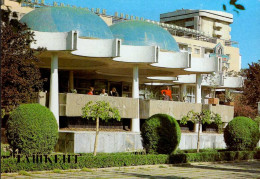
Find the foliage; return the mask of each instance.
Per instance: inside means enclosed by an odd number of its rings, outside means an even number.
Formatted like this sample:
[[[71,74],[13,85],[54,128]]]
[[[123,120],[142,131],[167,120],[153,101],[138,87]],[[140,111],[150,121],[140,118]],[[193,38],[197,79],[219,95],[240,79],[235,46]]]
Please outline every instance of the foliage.
[[[257,109],[254,109],[250,106],[244,103],[242,98],[241,96],[237,96],[235,97],[234,110],[234,117],[241,116],[243,116],[251,118],[255,118],[257,114]]]
[[[152,153],[167,154],[174,153],[179,144],[181,136],[181,131],[179,125],[176,120],[172,117],[166,114],[155,114],[146,120],[141,129],[141,134],[143,142],[144,147],[148,153]]]
[[[6,157],[10,156],[10,150],[8,149],[10,149],[8,144],[5,144],[1,143],[1,157],[4,157],[2,156]]]
[[[257,117],[253,120],[255,121],[259,124],[257,125],[260,125],[260,116],[255,116]]]
[[[256,150],[254,151],[223,151],[219,152],[215,151],[211,152],[191,153],[186,153],[174,155],[170,156],[170,160],[169,162],[173,164],[176,163],[181,163],[200,162],[209,162],[228,161],[233,161],[258,159],[260,159],[260,150]]]
[[[244,82],[243,92],[243,96],[242,100],[244,103],[245,104],[250,106],[254,109],[256,110],[257,108],[257,102],[260,102],[260,59],[259,61],[255,63],[249,64],[249,68],[244,71],[246,78]]]
[[[93,153],[95,157],[96,155],[97,147],[98,143],[99,125],[99,119],[103,120],[107,122],[110,119],[115,119],[120,122],[121,118],[118,110],[119,109],[110,107],[110,106],[109,102],[102,101],[98,101],[94,103],[92,102],[94,101],[89,101],[82,109],[82,117],[87,119],[91,118],[94,120],[96,120],[96,134],[94,147],[94,151]]]
[[[20,152],[27,155],[34,154],[46,154],[52,152],[57,141],[58,137],[58,126],[55,118],[51,111],[47,108],[39,104],[22,104],[13,111],[10,114],[9,118],[7,122],[6,135],[8,141],[13,151],[16,151],[16,148]]]
[[[82,117],[85,118],[89,119],[91,118],[94,120],[96,120],[96,118],[101,118],[99,119],[103,120],[107,122],[110,119],[115,119],[118,121],[122,120],[121,119],[119,112],[117,108],[112,108],[108,102],[102,101],[98,101],[94,103],[93,101],[89,101],[82,109]]]
[[[257,123],[251,119],[246,117],[237,117],[233,119],[232,119],[227,126],[224,131],[224,139],[228,149],[231,150],[250,150],[254,149],[259,141],[260,135],[259,127]]]
[[[239,0],[230,0],[229,3],[229,4],[235,8],[235,9],[232,10],[234,11],[238,14],[239,14],[239,10],[245,10],[245,8],[242,4],[238,4],[237,1]],[[223,10],[226,11],[227,9],[227,8],[226,4],[223,4]]]
[[[28,164],[24,158],[22,158],[20,163],[17,163],[17,158],[7,158],[1,160],[1,173],[16,172],[21,170],[30,171],[52,170],[57,169],[70,169],[91,168],[117,167],[128,166],[146,165],[183,163],[198,162],[207,162],[224,161],[245,160],[256,159],[260,159],[260,150],[256,150],[254,151],[223,151],[219,152],[215,151],[208,152],[194,153],[185,153],[169,155],[162,154],[158,155],[149,154],[145,155],[136,155],[132,153],[125,153],[99,154],[95,157],[92,155],[87,154],[78,157],[77,163],[74,162],[74,157],[71,157],[71,163],[63,163],[63,159],[62,155],[57,156],[59,162],[55,163],[54,160],[54,156],[50,156],[52,163],[48,162],[38,163],[37,164],[32,162],[32,157],[29,157],[30,164],[29,162]],[[92,170],[86,169],[87,172]]]
[[[35,63],[39,60],[37,58],[34,54],[36,51],[30,48],[30,43],[34,43],[34,34],[30,31],[26,25],[21,23],[17,20],[11,19],[13,20],[9,20],[10,12],[11,11],[1,10],[1,71],[1,103],[2,107],[6,109],[6,112],[8,112],[15,108],[18,104],[31,102],[32,98],[36,98],[36,92],[42,88],[43,82],[41,78],[39,69]]]
[[[216,89],[219,85],[220,79],[220,75],[215,73],[214,71],[213,73],[205,75],[204,78],[204,80],[208,82],[208,83],[213,90],[213,98],[215,98],[216,90]]]
[[[235,99],[234,95],[232,95],[230,90],[226,90],[225,97],[225,98],[227,101],[228,102],[233,102]]]
[[[70,89],[70,92],[76,94],[77,92],[77,90],[75,89]]]
[[[187,115],[182,117],[182,121],[181,119],[180,123],[186,125],[188,121],[189,120],[194,123],[198,123],[199,128],[198,129],[197,149],[197,152],[199,152],[200,138],[200,132],[201,124],[211,124],[213,122],[218,125],[218,127],[222,124],[221,117],[219,114],[211,112],[212,111],[206,110],[201,111],[203,112],[199,112],[189,111]]]
[[[5,115],[5,109],[1,109],[1,119],[3,119]]]
[[[30,164],[27,162],[25,158],[21,158],[21,162],[17,164],[17,159],[12,157],[5,159],[1,160],[1,173],[10,172],[16,172],[22,170],[29,171],[33,171],[61,169],[65,170],[66,169],[70,169],[93,168],[117,167],[127,166],[148,165],[165,164],[169,163],[169,155],[153,155],[151,154],[145,155],[125,154],[127,153],[120,154],[114,153],[116,154],[98,154],[94,157],[93,155],[87,155],[79,156],[76,164],[74,161],[74,157],[71,157],[71,163],[68,163],[66,158],[66,163],[63,162],[63,155],[58,155],[57,159],[58,159],[56,164],[54,161],[55,158],[52,154],[49,158],[51,159],[52,163],[49,162],[45,163],[43,159],[42,163],[32,163],[32,157],[29,157]]]
[[[199,112],[189,111],[187,115],[188,116],[183,116],[181,122],[181,124],[187,124],[188,120],[189,120],[194,123],[198,123],[200,122],[202,124],[211,124],[213,122],[218,125],[222,124],[221,117],[219,114],[211,112],[212,111],[206,110],[201,111],[203,112]]]

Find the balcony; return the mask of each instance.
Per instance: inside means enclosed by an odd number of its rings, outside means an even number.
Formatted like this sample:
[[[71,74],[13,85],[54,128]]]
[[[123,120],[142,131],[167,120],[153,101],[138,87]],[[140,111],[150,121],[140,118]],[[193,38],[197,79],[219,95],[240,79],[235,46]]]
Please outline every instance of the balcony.
[[[122,118],[137,118],[146,119],[155,114],[159,113],[163,113],[168,114],[172,116],[177,120],[181,120],[182,116],[186,115],[190,111],[192,110],[196,112],[199,112],[205,109],[215,112],[220,114],[223,122],[228,122],[233,118],[234,110],[233,106],[218,105],[214,106],[206,104],[199,104],[183,102],[174,101],[152,100],[148,100],[138,99],[123,97],[106,97],[95,95],[94,96],[82,94],[64,93],[59,93],[60,112],[60,116],[73,117],[80,117],[82,114],[82,109],[87,102],[92,101],[97,101],[102,100],[106,101],[110,103],[112,107],[117,107]],[[46,93],[40,93],[39,104],[45,105],[47,100]]]

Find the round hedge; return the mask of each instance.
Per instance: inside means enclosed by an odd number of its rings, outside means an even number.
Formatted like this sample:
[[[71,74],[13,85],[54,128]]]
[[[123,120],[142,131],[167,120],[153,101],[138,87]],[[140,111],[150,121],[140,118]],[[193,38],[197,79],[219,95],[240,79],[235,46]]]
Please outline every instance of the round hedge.
[[[258,126],[257,122],[253,121],[252,119],[245,117],[237,117],[233,119],[229,122],[229,123],[224,131],[224,139],[228,149],[231,150],[251,150],[255,148],[259,140],[260,136],[259,126]]]
[[[179,125],[176,120],[172,117],[166,114],[155,114],[146,120],[141,129],[141,133],[143,145],[146,150],[146,152],[150,153],[165,154],[170,154],[174,152],[179,144],[181,137],[181,131]]]
[[[7,122],[6,135],[9,143],[13,150],[19,149],[17,150],[23,154],[31,155],[29,154],[47,154],[53,151],[58,139],[58,126],[55,118],[52,112],[47,108],[39,104],[22,104],[13,111],[11,113]]]

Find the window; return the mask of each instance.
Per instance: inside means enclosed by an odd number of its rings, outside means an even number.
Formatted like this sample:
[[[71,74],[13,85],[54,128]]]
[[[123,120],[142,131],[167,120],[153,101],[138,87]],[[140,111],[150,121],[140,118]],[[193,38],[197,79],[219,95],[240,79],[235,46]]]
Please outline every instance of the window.
[[[200,49],[199,48],[195,48],[194,53],[196,54],[200,54]]]
[[[195,86],[187,86],[187,101],[191,103],[195,103],[195,93],[196,91]]]

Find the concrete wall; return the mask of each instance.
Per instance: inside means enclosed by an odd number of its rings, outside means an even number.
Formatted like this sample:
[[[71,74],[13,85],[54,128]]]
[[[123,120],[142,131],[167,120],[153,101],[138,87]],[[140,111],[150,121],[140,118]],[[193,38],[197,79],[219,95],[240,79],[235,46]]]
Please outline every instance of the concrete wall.
[[[209,104],[205,104],[204,106],[203,104],[203,109],[212,111],[212,112],[220,114],[221,118],[222,118],[222,122],[230,122],[234,117],[234,108],[233,106],[223,105],[214,105],[214,106],[210,104],[209,106]]]
[[[139,133],[123,132],[99,132],[99,138],[98,147],[97,151],[106,153],[125,152],[143,150],[142,141],[141,135]],[[59,139],[58,143],[55,148],[55,152],[79,153],[92,153],[94,148],[95,132],[81,132],[63,131],[59,131]],[[215,148],[225,148],[226,146],[224,142],[223,134],[210,134],[202,133],[200,137],[200,149]],[[179,145],[179,149],[197,149],[197,133],[182,133],[181,140]]]
[[[196,112],[200,112],[202,108],[202,104],[198,104],[181,102],[170,101],[156,100],[140,100],[139,104],[140,106],[140,118],[142,119],[146,119],[155,114],[159,113],[163,113],[168,114],[179,120],[181,119],[183,115],[185,115],[190,111],[192,110]]]
[[[142,100],[124,97],[106,97],[94,95],[95,96],[81,94],[65,93],[59,93],[59,112],[60,116],[66,116],[70,117],[77,116],[82,116],[82,109],[87,102],[92,101],[98,101],[102,100],[110,103],[112,107],[117,107],[119,111],[122,118],[138,118],[138,110],[137,106],[139,101],[139,110],[141,119],[146,119],[155,114],[159,113],[163,113],[168,114],[179,120],[191,110],[198,112],[202,111],[203,109],[212,111],[221,115],[223,122],[228,122],[232,120],[234,116],[234,107],[225,105],[216,105],[216,106],[205,104],[201,104],[182,102],[171,101],[155,100]],[[47,106],[46,97],[49,95],[43,92],[40,92],[38,102],[42,105]]]
[[[143,149],[141,139],[141,137],[139,133],[124,132],[100,132],[99,134],[98,147],[97,152],[111,153],[120,152],[127,152],[141,150]],[[92,153],[94,150],[95,132],[76,132],[64,131],[60,131],[59,134],[59,139],[58,143],[54,149],[58,152],[81,153]]]
[[[181,120],[182,117],[192,110],[195,112],[201,112],[203,109],[212,111],[212,112],[220,114],[223,122],[228,122],[232,120],[234,116],[234,108],[233,106],[219,105],[214,106],[212,105],[204,104],[179,102],[173,101],[153,100],[140,100],[139,104],[140,106],[140,118],[142,119],[146,119],[155,114],[159,113],[163,113],[168,114],[172,116],[177,120]]]
[[[211,149],[218,148],[226,148],[226,143],[225,145],[223,134],[213,134],[201,133],[200,136],[200,149],[206,149],[213,148]],[[181,140],[179,146],[179,147],[181,150],[188,149],[196,149],[197,147],[197,137],[198,137],[196,133],[182,133]]]
[[[92,101],[101,101],[101,100],[109,102],[112,107],[116,107],[119,111],[122,118],[137,118],[138,116],[138,104],[139,100],[137,99],[122,97],[107,97],[99,96],[95,95],[95,96],[90,95],[78,94],[67,93],[66,96],[66,110],[65,115],[68,116],[81,116],[82,114],[82,109],[85,105],[87,102]]]

